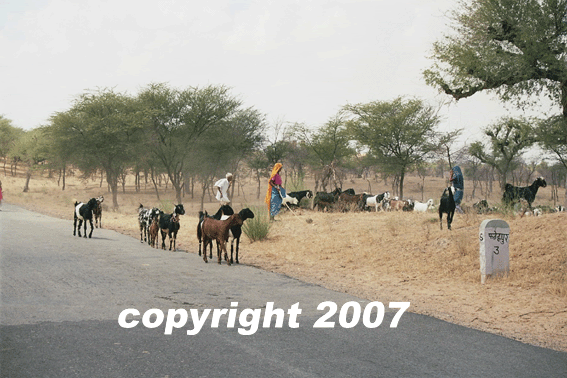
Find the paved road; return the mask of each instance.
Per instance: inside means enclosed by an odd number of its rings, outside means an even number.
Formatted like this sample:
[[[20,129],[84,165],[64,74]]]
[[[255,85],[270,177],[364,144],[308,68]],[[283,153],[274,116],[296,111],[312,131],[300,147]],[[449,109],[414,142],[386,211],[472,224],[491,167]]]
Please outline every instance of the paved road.
[[[383,298],[386,308],[385,321],[377,328],[367,328],[360,322],[353,329],[340,326],[338,313],[328,320],[335,322],[335,328],[313,328],[314,323],[325,312],[316,310],[319,304],[326,301],[337,303],[339,311],[346,302],[358,302],[364,311],[369,302],[279,275],[265,272],[242,264],[229,267],[213,263],[205,264],[196,254],[180,252],[174,253],[152,249],[135,239],[104,229],[95,229],[92,239],[72,237],[72,221],[52,218],[3,203],[0,215],[0,377],[379,377],[567,377],[567,354],[536,347],[407,312],[402,315],[397,328],[389,327],[397,310],[388,310],[388,298]],[[189,320],[179,328],[169,327],[172,334],[165,334],[169,309],[186,311]],[[281,328],[277,327],[275,315],[265,329],[263,323],[267,302],[274,302],[274,308],[284,310]],[[143,315],[150,309],[160,310],[167,320],[155,328],[145,327]],[[139,322],[134,328],[122,328],[118,323],[119,314],[126,309],[137,309],[140,316],[127,315],[126,323]],[[199,317],[211,310],[197,335],[186,334],[196,328],[191,310]],[[211,318],[216,309],[231,310],[219,317],[215,327]],[[295,317],[287,313],[296,304],[303,311]],[[258,324],[258,330],[251,335],[242,335],[254,325]],[[148,325],[157,321],[156,315],[144,319]],[[351,310],[343,321],[348,323],[353,315]],[[229,327],[231,313],[234,314],[234,327]],[[181,312],[172,321],[181,322]],[[241,318],[248,308],[252,314]]]

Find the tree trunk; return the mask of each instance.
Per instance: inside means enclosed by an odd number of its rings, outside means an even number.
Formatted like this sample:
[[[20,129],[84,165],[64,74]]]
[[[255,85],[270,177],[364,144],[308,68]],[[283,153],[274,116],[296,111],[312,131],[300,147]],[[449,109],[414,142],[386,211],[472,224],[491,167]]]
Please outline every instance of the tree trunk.
[[[29,190],[29,184],[31,177],[32,174],[30,170],[28,170],[26,174],[26,180],[25,185],[23,189],[23,192],[28,192]]]
[[[66,187],[66,165],[64,165],[62,169],[62,191],[64,191]]]
[[[158,201],[160,201],[160,198],[157,184],[155,178],[154,174],[154,170],[152,166],[151,171],[151,179],[153,183],[155,190]]]
[[[405,169],[402,169],[401,173],[400,171],[399,189],[399,196],[400,200],[403,200],[403,189],[405,174]]]
[[[109,187],[112,194],[112,204],[113,210],[117,211],[119,207],[117,199],[118,189],[118,173],[115,174],[107,169],[106,172],[107,182]]]

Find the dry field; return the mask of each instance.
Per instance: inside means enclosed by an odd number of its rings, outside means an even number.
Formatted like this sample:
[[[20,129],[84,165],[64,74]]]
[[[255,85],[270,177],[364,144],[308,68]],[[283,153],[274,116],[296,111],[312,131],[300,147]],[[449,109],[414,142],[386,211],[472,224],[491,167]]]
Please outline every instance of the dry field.
[[[455,215],[452,231],[440,230],[436,213],[421,214],[394,212],[321,213],[308,210],[299,210],[294,213],[283,212],[273,221],[268,240],[252,243],[244,236],[241,242],[240,264],[247,264],[371,300],[411,302],[410,311],[429,315],[454,323],[506,336],[524,342],[567,352],[567,213],[546,214],[540,217],[516,217],[512,214],[504,217],[511,227],[510,244],[510,274],[502,278],[488,280],[485,285],[480,285],[478,229],[482,220],[499,216],[480,216],[473,214]],[[137,194],[130,184],[118,198],[120,209],[115,212],[108,210],[112,198],[105,185],[101,188],[98,181],[85,181],[69,178],[65,192],[60,190],[55,179],[48,179],[37,174],[31,180],[29,193],[22,193],[23,177],[1,177],[5,201],[39,212],[69,219],[69,235],[72,230],[72,199],[85,200],[103,194],[105,198],[102,226],[138,238],[137,208],[141,202],[146,207],[156,206],[170,212],[175,201],[172,189],[160,193],[162,200],[158,202],[151,186]],[[187,196],[184,200],[186,215],[182,217],[177,249],[197,254],[195,229],[201,200]],[[233,206],[237,211],[244,207],[264,210],[262,199],[256,200],[256,185],[251,182],[246,184],[244,194],[234,199]],[[445,182],[442,178],[426,178],[425,200],[433,197],[437,204]],[[417,189],[417,179],[410,178],[405,188],[406,196],[421,199]],[[539,190],[535,204],[550,205],[550,187]],[[357,180],[344,185],[360,192],[368,189],[367,181]],[[382,183],[373,182],[372,191],[377,194],[389,189]],[[205,202],[205,209],[213,213],[219,208],[216,202]],[[488,200],[492,204],[499,201],[500,193]],[[564,190],[560,188],[559,197],[563,198]]]

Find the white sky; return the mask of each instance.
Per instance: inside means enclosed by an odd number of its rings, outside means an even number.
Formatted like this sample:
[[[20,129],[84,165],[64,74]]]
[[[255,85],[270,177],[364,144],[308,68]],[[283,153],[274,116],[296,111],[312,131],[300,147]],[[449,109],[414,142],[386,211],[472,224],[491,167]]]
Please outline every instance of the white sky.
[[[345,104],[392,100],[398,96],[415,96],[437,105],[450,99],[425,84],[421,72],[432,64],[427,58],[433,42],[449,31],[445,15],[457,3],[453,0],[298,0],[206,0],[180,1],[116,0],[106,1],[84,0],[0,0],[0,113],[12,120],[15,126],[30,129],[46,123],[53,113],[69,109],[74,98],[87,89],[109,88],[135,95],[143,87],[153,82],[165,82],[174,87],[225,85],[248,106],[252,106],[265,114],[270,122],[302,122],[314,128],[321,126]],[[481,138],[480,129],[513,110],[512,106],[505,107],[493,96],[478,94],[442,108],[442,130],[466,129],[462,140],[470,142]]]

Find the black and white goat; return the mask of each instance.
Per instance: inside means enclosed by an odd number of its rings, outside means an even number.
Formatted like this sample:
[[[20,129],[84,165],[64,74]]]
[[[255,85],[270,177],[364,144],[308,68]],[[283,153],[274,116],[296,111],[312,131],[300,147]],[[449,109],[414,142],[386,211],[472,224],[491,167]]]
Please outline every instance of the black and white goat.
[[[369,208],[374,205],[376,212],[377,212],[379,208],[382,208],[382,204],[390,199],[390,193],[391,192],[387,191],[383,193],[373,196],[367,197],[365,206]]]
[[[311,190],[305,190],[301,191],[291,192],[286,193],[286,197],[283,200],[289,204],[287,205],[299,206],[299,205],[304,197],[305,198],[309,199],[313,198],[313,194]]]
[[[96,198],[97,202],[97,206],[93,209],[94,223],[96,228],[102,228],[102,222],[101,224],[102,214],[102,202],[104,201],[104,197],[102,196],[98,196],[100,197]]]
[[[78,229],[78,236],[81,237],[80,229],[84,221],[84,237],[87,238],[87,219],[90,224],[90,232],[88,236],[90,238],[92,237],[93,229],[93,210],[97,204],[97,198],[91,198],[86,204],[78,201],[74,201],[74,228],[73,235],[75,236]],[[79,223],[77,228],[77,219]]]
[[[180,229],[179,216],[185,214],[184,206],[181,204],[176,205],[172,214],[165,214],[164,212],[160,211],[159,221],[158,222],[162,237],[162,249],[166,250],[165,241],[166,237],[169,236],[170,244],[169,250],[172,250],[172,244],[174,252],[176,249],[176,237],[179,230]]]
[[[197,235],[199,242],[199,256],[201,256],[201,248],[203,236],[202,225],[203,221],[207,217],[218,220],[224,221],[234,214],[234,210],[228,205],[222,205],[219,209],[212,217],[205,212],[199,212],[199,221],[197,229]],[[239,263],[239,248],[240,238],[242,234],[242,224],[237,223],[229,228],[227,242],[230,238],[231,244],[231,252],[230,263]],[[250,219],[254,218],[254,213],[249,209],[247,208],[240,211],[238,214],[243,223],[246,219]],[[210,240],[209,251],[210,251],[209,258],[212,258],[212,240]],[[220,246],[217,242],[217,253],[219,253]],[[236,240],[236,250],[234,247],[234,243]],[[206,250],[206,246],[204,246],[202,250]],[[234,251],[235,253],[235,260],[234,257]]]
[[[155,208],[150,209],[144,208],[141,203],[138,209],[139,216],[138,214],[138,219],[140,231],[140,242],[149,241],[148,232],[153,219],[159,216],[160,212],[159,208]]]
[[[440,227],[442,230],[442,219],[443,213],[447,213],[447,228],[451,231],[451,223],[452,223],[456,207],[453,195],[455,190],[453,186],[446,188],[440,200],[439,211]]]
[[[515,202],[518,202],[522,199],[526,200],[530,209],[532,204],[534,201],[539,187],[546,187],[547,183],[543,177],[538,177],[530,186],[524,187],[517,187],[510,184],[505,184],[505,189],[502,200],[506,205],[510,205]]]

